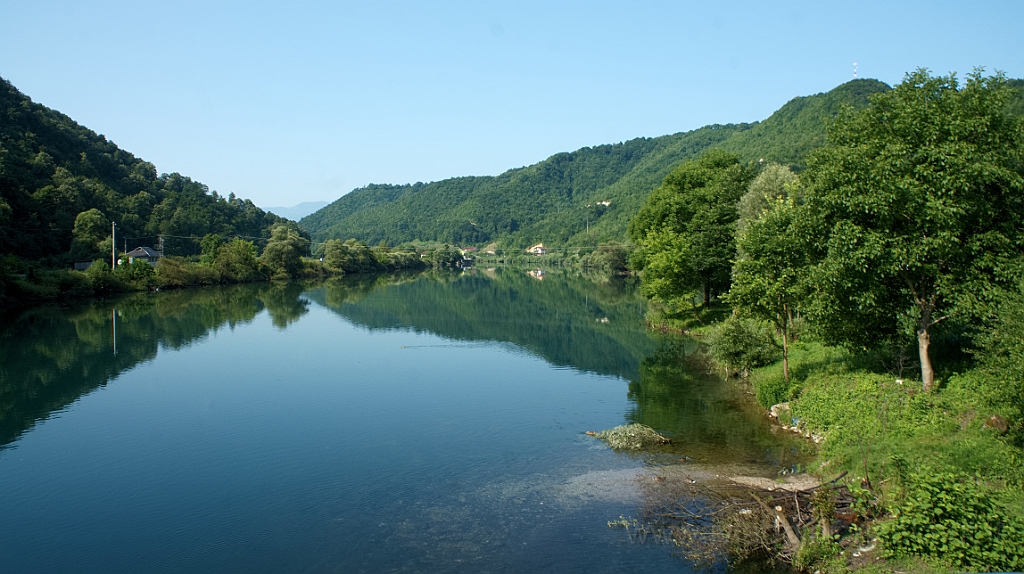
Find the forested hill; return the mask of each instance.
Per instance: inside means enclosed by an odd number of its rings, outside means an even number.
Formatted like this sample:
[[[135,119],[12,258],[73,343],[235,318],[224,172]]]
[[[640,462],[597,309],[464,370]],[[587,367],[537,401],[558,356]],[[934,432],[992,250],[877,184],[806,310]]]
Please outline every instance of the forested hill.
[[[165,250],[168,255],[186,255],[200,252],[199,242],[182,237],[201,237],[209,233],[261,237],[269,237],[269,227],[282,219],[258,208],[250,201],[211,192],[206,186],[178,173],[158,175],[154,165],[135,156],[63,114],[32,101],[4,79],[0,78],[0,257],[10,255],[57,265],[110,254],[109,244],[101,245],[109,235],[111,219],[118,227],[118,249],[125,248],[121,238],[128,239],[128,248],[154,245],[157,234],[165,234]]]
[[[480,245],[496,241],[508,248],[521,248],[540,241],[550,246],[579,245],[625,240],[627,224],[649,194],[673,167],[716,146],[739,154],[744,161],[774,161],[799,167],[807,153],[825,142],[825,124],[845,103],[860,109],[868,104],[868,95],[890,88],[877,80],[854,80],[822,94],[793,99],[764,121],[751,124],[711,125],[689,132],[653,138],[640,138],[617,144],[586,147],[571,153],[560,153],[534,165],[510,170],[498,176],[454,178],[425,184],[399,185],[371,185],[353,191],[299,222],[317,240],[357,238],[372,244],[385,240],[392,245],[413,240],[438,240],[459,245]]]

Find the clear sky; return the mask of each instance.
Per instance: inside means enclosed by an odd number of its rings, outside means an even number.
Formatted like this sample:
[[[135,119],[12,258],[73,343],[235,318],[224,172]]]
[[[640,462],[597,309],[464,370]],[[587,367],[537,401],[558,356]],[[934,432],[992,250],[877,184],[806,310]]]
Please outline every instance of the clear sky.
[[[852,78],[855,60],[859,77],[898,83],[905,73],[922,66],[941,74],[956,71],[961,77],[977,66],[1024,78],[1024,1],[831,2],[543,1],[375,1],[343,2],[93,1],[1,0],[0,5],[0,75],[39,103],[61,111],[166,172],[182,172],[226,196],[231,191],[262,206],[290,206],[303,201],[331,200],[367,183],[410,183],[466,175],[492,175],[582,147],[691,130],[709,124],[763,120],[791,98],[826,91]]]

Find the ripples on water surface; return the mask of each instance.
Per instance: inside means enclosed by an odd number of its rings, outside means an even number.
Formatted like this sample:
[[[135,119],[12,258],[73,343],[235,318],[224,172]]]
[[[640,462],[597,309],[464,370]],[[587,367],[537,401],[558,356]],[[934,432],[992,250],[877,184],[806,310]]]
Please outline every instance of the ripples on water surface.
[[[0,340],[0,554],[4,572],[554,572],[689,571],[668,545],[632,545],[606,521],[637,512],[637,496],[632,478],[643,465],[689,456],[704,461],[778,464],[790,456],[791,445],[777,444],[755,411],[717,382],[688,367],[686,344],[656,340],[642,330],[643,302],[623,286],[563,277],[536,281],[519,271],[486,275],[424,276],[298,285],[237,286],[129,297],[68,310],[43,308],[5,317]],[[617,454],[583,433],[635,421],[675,434],[676,449],[656,459]]]

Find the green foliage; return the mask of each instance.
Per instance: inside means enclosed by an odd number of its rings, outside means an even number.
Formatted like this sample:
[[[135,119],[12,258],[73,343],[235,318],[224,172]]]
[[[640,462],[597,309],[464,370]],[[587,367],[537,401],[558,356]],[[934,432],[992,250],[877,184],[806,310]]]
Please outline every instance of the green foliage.
[[[114,276],[119,280],[139,290],[147,289],[153,284],[156,274],[154,266],[146,261],[136,259],[134,262],[122,261],[113,271]]]
[[[263,252],[261,259],[273,276],[297,277],[303,266],[301,256],[308,254],[309,242],[306,238],[302,237],[298,231],[285,225],[278,225],[273,228],[271,235]]]
[[[959,377],[956,382],[968,387],[971,394],[992,412],[1003,416],[1011,422],[1010,433],[1016,445],[1024,445],[1024,292],[1018,289],[1011,289],[1004,292],[988,310],[985,323],[975,340],[975,355],[980,365],[976,372]]]
[[[809,263],[807,258],[809,234],[803,227],[798,208],[793,198],[772,201],[768,202],[769,209],[748,224],[737,239],[738,255],[733,268],[733,283],[726,298],[742,312],[772,323],[776,332],[780,334],[784,365],[784,379],[789,379],[788,344],[793,337],[794,317],[806,296],[807,289],[806,280]]]
[[[860,113],[844,113],[829,130],[830,145],[814,153],[800,180],[807,186],[807,219],[818,225],[821,245],[813,280],[817,288],[810,311],[824,339],[833,342],[868,347],[910,336],[916,331],[920,347],[923,387],[933,387],[928,346],[932,327],[950,316],[974,316],[996,284],[1007,279],[1008,259],[1017,256],[1024,229],[1024,206],[1018,199],[1024,192],[1024,130],[1019,119],[1002,114],[1009,96],[1002,76],[984,77],[976,71],[961,88],[955,76],[933,77],[919,69],[892,91],[874,95],[871,106]]]
[[[510,251],[541,242],[549,246],[586,246],[625,239],[629,222],[639,210],[652,189],[658,187],[673,168],[718,146],[739,156],[743,162],[771,161],[800,165],[807,153],[825,143],[825,124],[845,103],[860,108],[867,106],[869,94],[889,89],[887,85],[873,80],[858,80],[841,85],[828,93],[794,99],[761,123],[712,125],[688,132],[653,138],[640,138],[617,144],[583,148],[569,153],[560,153],[534,165],[510,170],[495,177],[465,177],[408,185],[372,185],[352,191],[316,213],[302,219],[301,224],[312,233],[314,241],[359,237],[371,243],[386,239],[392,245],[417,240],[445,242],[461,246],[498,242],[502,248]]]
[[[635,269],[643,272],[643,290],[645,295],[663,301],[684,300],[698,295],[706,305],[711,298],[725,292],[729,287],[731,262],[735,254],[734,240],[737,202],[750,182],[753,172],[740,166],[738,157],[719,150],[711,150],[695,161],[688,161],[668,175],[661,187],[653,191],[629,227],[630,238],[637,247],[631,258]]]
[[[354,239],[349,239],[343,243],[336,239],[327,241],[324,245],[323,263],[330,270],[336,273],[362,273],[383,270],[384,266],[377,260],[373,253],[367,245]]]
[[[180,287],[210,285],[222,282],[220,272],[214,267],[189,262],[182,258],[170,256],[160,258],[156,264],[155,285],[162,287]]]
[[[884,546],[886,554],[892,556],[911,555],[936,557],[956,568],[974,571],[1024,571],[1024,520],[1001,502],[993,490],[977,479],[963,474],[941,471],[925,467],[905,475],[898,501],[891,507],[893,518],[878,525],[876,531]]]
[[[779,355],[779,349],[774,342],[771,329],[767,324],[734,315],[719,323],[711,330],[707,339],[709,356],[725,371],[726,375],[740,373],[745,377],[752,368],[767,364],[777,359]]]
[[[463,259],[461,251],[448,244],[445,244],[427,252],[423,259],[427,263],[436,269],[441,268],[453,269],[461,266]]]
[[[78,214],[75,219],[70,257],[71,261],[91,261],[104,255],[109,255],[109,244],[101,246],[102,242],[109,237],[111,227],[109,222],[101,211],[95,208],[91,208]],[[105,253],[103,247],[107,248]]]
[[[759,219],[773,204],[790,197],[792,189],[798,184],[798,178],[789,167],[774,163],[770,163],[761,169],[737,204],[737,233],[742,233],[749,222]]]
[[[250,282],[265,279],[265,276],[261,273],[257,256],[258,250],[252,242],[235,237],[231,242],[221,245],[217,248],[214,265],[224,279],[233,282]]]
[[[832,373],[813,371],[798,400],[791,403],[793,415],[800,420],[803,428],[827,437],[821,448],[821,457],[830,462],[831,470],[845,469],[861,473],[883,474],[891,456],[899,456],[914,465],[926,464],[997,479],[1013,484],[1024,484],[1020,450],[999,439],[994,431],[981,427],[989,412],[976,395],[979,387],[997,385],[998,381],[980,381],[975,377],[955,377],[938,393],[921,393],[910,384],[902,383],[890,376],[865,372],[838,370]]]
[[[97,259],[92,264],[84,273],[91,283],[93,290],[96,294],[107,294],[129,290],[128,286],[115,274],[107,262],[101,259]]]
[[[200,242],[201,249],[200,262],[206,265],[213,265],[219,248],[224,242],[223,236],[217,234],[206,234]]]
[[[252,202],[211,192],[206,186],[176,173],[157,175],[156,168],[62,114],[35,103],[15,89],[8,81],[0,79],[0,248],[0,255],[11,254],[59,267],[72,261],[87,261],[110,253],[110,220],[117,222],[118,248],[122,238],[134,239],[130,249],[140,244],[153,245],[158,234],[165,234],[164,250],[169,255],[187,256],[200,254],[199,238],[209,234],[268,237],[271,226],[283,220],[256,207]]]
[[[582,268],[598,270],[607,273],[625,274],[629,272],[628,264],[629,252],[626,246],[618,244],[605,244],[581,257],[579,262]]]
[[[846,572],[846,560],[840,556],[843,549],[834,539],[813,539],[802,544],[793,558],[792,565],[804,572],[813,570],[825,573],[830,572]]]

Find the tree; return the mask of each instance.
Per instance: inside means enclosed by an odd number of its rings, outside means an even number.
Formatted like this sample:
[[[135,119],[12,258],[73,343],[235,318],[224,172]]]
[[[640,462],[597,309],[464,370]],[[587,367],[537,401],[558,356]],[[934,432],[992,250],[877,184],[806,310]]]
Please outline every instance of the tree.
[[[286,225],[278,225],[273,228],[269,239],[262,256],[262,260],[274,275],[282,274],[294,277],[302,268],[302,256],[308,253],[309,241],[300,235],[298,231]]]
[[[955,75],[935,78],[922,69],[908,75],[893,91],[874,95],[866,111],[841,115],[829,129],[829,146],[813,154],[801,179],[807,188],[808,219],[818,221],[822,248],[813,271],[815,291],[811,310],[828,340],[864,347],[899,335],[902,325],[913,325],[918,344],[923,390],[933,389],[934,375],[929,349],[933,329],[948,318],[971,316],[997,283],[1008,279],[1009,261],[1020,256],[1024,210],[1024,179],[1022,175],[1024,136],[1020,120],[1003,114],[1008,96],[1002,74],[986,77],[977,69],[961,88]]]
[[[231,242],[220,245],[217,249],[214,264],[223,276],[232,280],[242,282],[253,281],[261,278],[257,257],[258,250],[252,242],[235,237]]]
[[[200,243],[201,249],[200,262],[205,265],[213,265],[217,255],[219,247],[224,243],[223,237],[218,234],[207,234],[201,239]]]
[[[738,157],[721,150],[711,150],[696,160],[688,161],[671,172],[665,179],[662,186],[652,192],[639,212],[629,224],[630,238],[638,248],[631,259],[634,269],[643,272],[642,288],[646,296],[668,302],[681,300],[699,294],[706,306],[712,297],[725,292],[729,288],[731,264],[735,254],[734,231],[737,215],[736,204],[747,188],[753,172],[740,165]]]
[[[104,240],[109,239],[111,230],[110,223],[102,212],[95,207],[78,214],[74,221],[73,236],[70,255],[73,261],[90,261],[105,255],[109,256],[109,242],[102,247]]]
[[[781,339],[784,379],[789,382],[789,344],[792,339],[793,315],[799,303],[805,298],[806,284],[804,280],[808,267],[806,239],[810,234],[800,227],[803,220],[794,198],[768,200],[769,207],[739,233],[737,240],[738,255],[733,270],[733,282],[726,299],[739,309],[758,318],[772,323]]]
[[[767,210],[771,207],[771,201],[787,198],[790,194],[791,189],[798,181],[797,177],[789,167],[775,163],[770,163],[763,167],[751,183],[747,191],[741,198],[737,206],[738,217],[737,226],[737,233],[741,233],[749,222],[756,220]]]
[[[448,244],[444,245],[428,252],[425,257],[425,261],[435,268],[456,268],[462,265],[463,257],[460,250]]]

